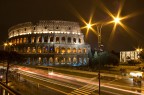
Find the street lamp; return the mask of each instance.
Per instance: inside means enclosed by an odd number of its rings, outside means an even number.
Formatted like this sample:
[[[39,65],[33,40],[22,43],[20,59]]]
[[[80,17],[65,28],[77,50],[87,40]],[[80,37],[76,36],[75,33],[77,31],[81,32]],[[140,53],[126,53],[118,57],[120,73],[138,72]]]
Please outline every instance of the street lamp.
[[[97,35],[98,33],[97,37],[98,35],[98,52],[99,56],[101,55],[99,54],[102,50],[102,48],[100,48],[104,45],[101,44],[101,31],[103,24],[100,24],[96,26],[97,30]],[[100,95],[100,59],[100,57],[98,63],[99,62],[98,64],[99,66],[98,74],[99,84],[99,95]],[[87,24],[87,28],[90,29],[92,25],[91,24]]]
[[[101,23],[96,25],[97,32],[98,36],[97,34],[98,38],[98,55],[100,56],[100,52],[104,51],[102,49],[103,45],[101,43],[102,36],[101,35],[101,31],[104,23]],[[98,78],[99,80],[99,95],[100,95],[100,57],[98,63],[99,62]],[[120,23],[120,19],[121,20],[119,17],[115,17],[114,16],[113,21],[115,24],[115,25]],[[93,25],[89,23],[89,25],[88,23],[86,27],[88,28],[86,29],[92,29],[92,27]]]
[[[7,42],[5,43],[4,44],[4,49],[5,51],[7,46],[8,50],[9,52],[9,47],[13,46],[12,45],[12,43],[11,42]]]
[[[120,18],[119,17],[115,17],[114,20],[114,22],[117,23],[115,24],[120,23]]]

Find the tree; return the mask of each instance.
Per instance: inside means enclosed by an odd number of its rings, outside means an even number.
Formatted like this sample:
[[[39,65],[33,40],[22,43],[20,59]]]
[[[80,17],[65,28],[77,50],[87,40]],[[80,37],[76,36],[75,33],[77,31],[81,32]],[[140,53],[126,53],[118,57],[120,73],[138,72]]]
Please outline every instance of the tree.
[[[119,64],[119,58],[115,55],[109,52],[105,52],[107,51],[103,52],[102,52],[98,54],[99,53],[95,53],[92,59],[92,63],[90,65],[91,68],[98,68],[99,66],[101,67],[105,67],[103,66],[109,65],[118,66]],[[99,64],[100,61],[100,65]]]
[[[24,61],[24,56],[22,56],[22,55],[17,53],[17,52],[12,51],[8,52],[9,51],[0,51],[0,62],[7,62],[6,76],[6,84],[8,84],[8,74],[10,66],[10,64],[14,64],[13,65],[16,63]]]
[[[141,60],[144,60],[144,51],[141,51],[139,55]]]

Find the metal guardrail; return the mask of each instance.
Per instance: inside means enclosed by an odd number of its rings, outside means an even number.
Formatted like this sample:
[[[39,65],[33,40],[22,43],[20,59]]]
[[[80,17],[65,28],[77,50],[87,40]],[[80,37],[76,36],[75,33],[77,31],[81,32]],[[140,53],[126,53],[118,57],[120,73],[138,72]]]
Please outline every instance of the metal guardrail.
[[[20,94],[6,85],[4,83],[0,82],[0,95],[22,95]]]

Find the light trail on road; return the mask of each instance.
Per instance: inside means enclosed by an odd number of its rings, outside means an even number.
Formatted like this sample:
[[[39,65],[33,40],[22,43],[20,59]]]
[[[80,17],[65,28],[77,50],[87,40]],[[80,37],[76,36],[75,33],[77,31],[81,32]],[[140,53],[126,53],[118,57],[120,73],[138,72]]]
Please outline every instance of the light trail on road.
[[[48,82],[58,85],[69,88],[73,89],[75,92],[72,93],[80,92],[78,93],[82,92],[81,93],[86,89],[82,87],[86,86],[84,84],[90,85],[91,86],[91,90],[90,88],[89,90],[87,86],[86,90],[87,88],[90,94],[91,93],[95,90],[98,90],[96,89],[97,87],[95,86],[98,86],[98,82],[94,81],[91,81],[87,79],[89,78],[76,77],[71,75],[58,73],[55,72],[53,75],[49,76],[48,75],[46,76],[41,74],[41,73],[33,71],[26,69],[18,69],[22,71],[22,73],[23,75],[24,73],[23,72],[30,73],[32,74],[28,75],[30,74],[25,74],[26,75],[30,77],[32,77],[38,79],[42,81]],[[115,86],[123,87],[125,86],[116,85],[109,83],[110,84],[103,83],[102,82],[101,87],[109,88],[110,89],[117,90],[122,92],[131,93],[139,95],[144,95],[141,93],[129,90],[116,87]],[[74,81],[70,83],[79,82],[80,82],[79,84],[75,83],[74,85],[70,85],[68,82],[72,81],[72,80]],[[73,86],[75,85],[79,85],[80,83],[84,83],[80,86],[82,86],[80,90],[79,89],[77,86]],[[56,80],[60,80],[64,82],[60,82],[56,81]],[[56,79],[54,80],[51,80],[47,78]],[[101,90],[104,91],[106,92],[106,90]],[[113,93],[114,95],[116,94],[114,93]],[[25,71],[26,70],[28,71]],[[71,81],[68,81],[69,80]]]

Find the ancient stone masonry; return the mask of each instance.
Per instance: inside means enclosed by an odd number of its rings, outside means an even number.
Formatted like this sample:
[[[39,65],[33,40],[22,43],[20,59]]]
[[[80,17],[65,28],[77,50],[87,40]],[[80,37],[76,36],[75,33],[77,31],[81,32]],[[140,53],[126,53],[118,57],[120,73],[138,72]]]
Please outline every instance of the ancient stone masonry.
[[[62,65],[67,65],[76,66],[85,65],[88,63],[89,57],[88,59],[88,54],[90,51],[90,46],[84,42],[84,36],[81,32],[79,24],[76,22],[65,21],[51,20],[46,21],[42,20],[44,21],[40,21],[36,24],[34,24],[31,22],[22,23],[11,27],[8,31],[8,41],[12,43],[11,49],[27,56],[27,60],[24,64],[37,65],[55,66]]]

